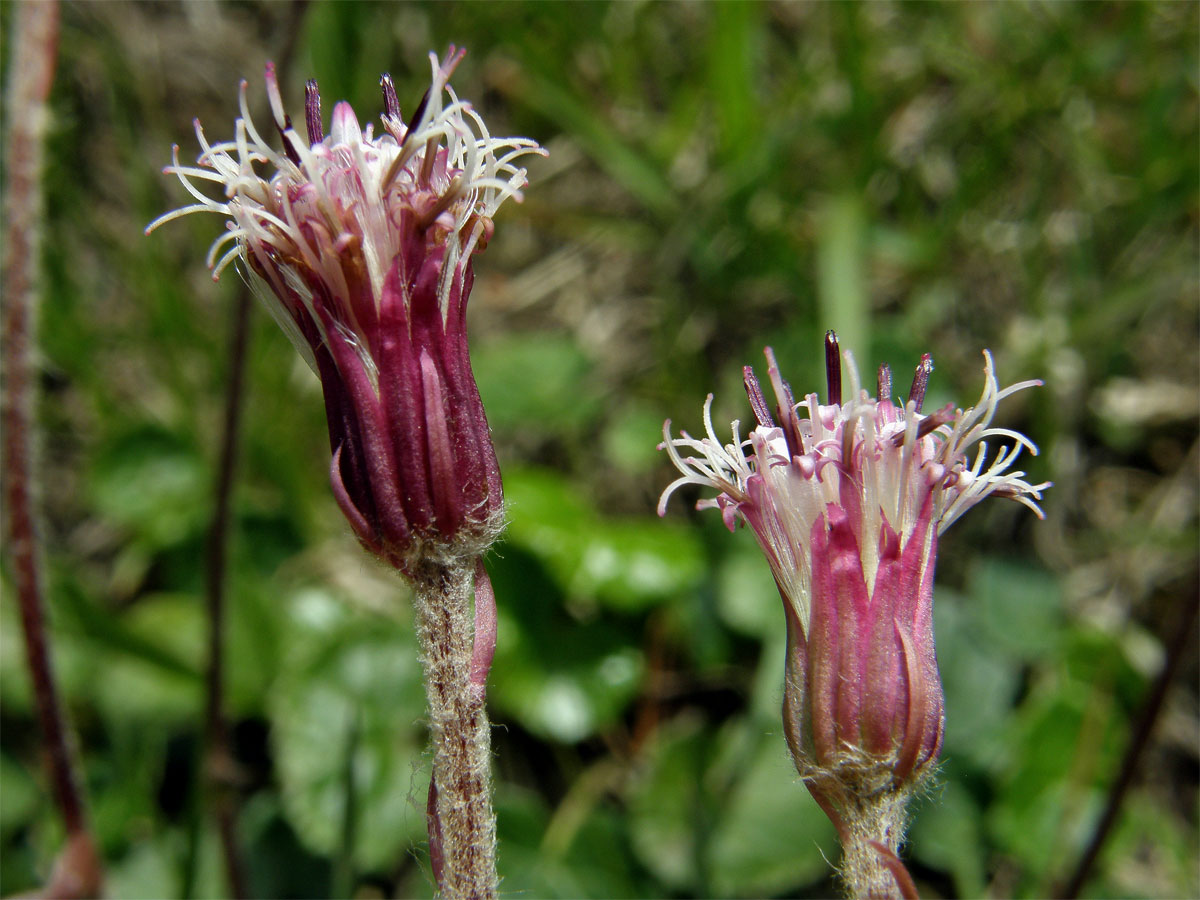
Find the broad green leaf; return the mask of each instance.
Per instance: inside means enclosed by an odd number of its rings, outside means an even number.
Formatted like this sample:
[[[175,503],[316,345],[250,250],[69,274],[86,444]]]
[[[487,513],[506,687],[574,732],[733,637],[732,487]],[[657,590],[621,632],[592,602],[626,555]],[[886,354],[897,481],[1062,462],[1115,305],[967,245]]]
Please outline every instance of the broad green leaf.
[[[630,863],[631,855],[622,823],[612,810],[602,806],[593,807],[575,831],[566,852],[549,852],[544,833],[554,823],[535,793],[510,785],[503,785],[497,790],[496,801],[499,840],[498,867],[502,881],[501,892],[513,896],[600,898],[633,898],[647,895],[645,887],[637,884]]]
[[[617,466],[629,473],[644,473],[652,470],[661,463],[664,454],[656,448],[662,439],[663,417],[661,412],[635,402],[624,406],[617,411],[604,433],[605,456]]]
[[[424,812],[428,783],[427,765],[423,759],[425,736],[421,725],[425,712],[420,664],[413,632],[391,621],[359,619],[302,642],[287,657],[268,704],[284,807],[290,822],[306,845],[319,853],[332,855],[341,852],[347,808],[352,810],[351,823],[354,862],[364,870],[386,871],[425,836]]]
[[[1066,815],[1068,810],[1085,811],[1096,807],[1116,765],[1121,744],[1117,740],[1124,730],[1125,716],[1113,707],[1109,685],[1076,682],[1061,678],[1047,678],[1023,705],[1009,738],[1010,752],[1007,769],[994,785],[995,794],[985,813],[989,835],[1008,853],[1018,858],[1029,873],[1039,879],[1030,888],[1038,894],[1051,888],[1043,874],[1081,850],[1084,835],[1076,831],[1077,818]]]
[[[26,769],[11,758],[8,753],[0,753],[0,823],[0,832],[7,835],[35,811],[42,797],[42,791]]]
[[[193,674],[202,671],[205,665],[205,640],[207,629],[203,604],[198,596],[164,594],[144,596],[122,616],[121,625],[128,633],[144,644],[156,646],[171,659],[178,659],[187,669],[187,673],[169,670],[141,654],[111,653],[104,667],[104,677],[96,680],[94,686],[96,701],[108,718],[181,724],[195,722],[201,711],[203,682]]]
[[[786,892],[818,880],[828,872],[828,861],[838,853],[832,825],[804,789],[789,758],[784,740],[779,734],[761,735],[724,808],[719,812],[708,848],[708,863],[711,873],[711,888],[717,896],[760,897]]]
[[[1062,638],[1061,595],[1053,576],[1031,564],[994,558],[984,558],[972,569],[969,601],[988,642],[1023,662],[1030,662],[1053,653]]]
[[[676,719],[659,728],[636,769],[637,773],[628,793],[630,839],[639,861],[672,890],[693,893],[702,876],[700,861],[702,830],[712,811],[705,810],[701,776],[705,752],[705,736],[695,719]]]
[[[747,529],[739,529],[726,539],[732,550],[724,555],[720,562],[716,578],[716,596],[718,612],[725,623],[738,632],[753,637],[765,637],[785,630],[782,602],[769,566],[760,549]]]
[[[1015,664],[1002,650],[984,639],[974,625],[973,609],[965,607],[968,600],[946,589],[935,589],[934,616],[938,666],[945,698],[945,753],[964,754],[979,765],[992,766],[1003,756],[1012,736],[1012,707],[1018,687],[1019,673]]]
[[[577,430],[593,420],[600,408],[597,386],[591,374],[591,363],[575,342],[555,334],[521,334],[481,341],[472,354],[472,365],[486,409],[489,423],[499,432],[530,433],[542,440],[549,436]]]
[[[498,720],[510,714],[536,734],[566,743],[574,742],[612,724],[636,695],[645,665],[634,640],[635,629],[624,630],[603,619],[581,624],[565,609],[562,596],[534,558],[516,548],[503,546],[489,565],[498,605],[498,643],[488,692]]]
[[[176,436],[164,431],[146,428],[129,434],[109,448],[97,462],[91,476],[90,485],[95,505],[100,512],[131,531],[139,540],[155,550],[172,546],[199,532],[207,522],[211,503],[211,478],[207,466],[195,448],[188,446]]]
[[[984,895],[986,885],[980,808],[975,798],[971,796],[953,768],[948,767],[935,776],[935,782],[925,795],[913,802],[910,809],[912,820],[904,854],[936,869],[952,872],[958,895],[965,897],[979,897]]]
[[[669,598],[694,585],[703,575],[704,565],[698,541],[689,529],[668,523],[635,519],[612,519],[600,517],[565,479],[546,471],[520,470],[506,474],[505,484],[511,518],[507,540],[539,557],[568,597],[599,602],[616,610],[637,611]]]

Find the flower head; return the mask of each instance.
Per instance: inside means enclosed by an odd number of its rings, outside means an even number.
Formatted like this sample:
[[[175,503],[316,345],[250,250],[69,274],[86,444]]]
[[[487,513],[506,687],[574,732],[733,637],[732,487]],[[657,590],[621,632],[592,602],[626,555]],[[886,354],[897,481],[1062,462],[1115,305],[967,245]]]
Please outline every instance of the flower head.
[[[867,793],[906,791],[938,756],[943,728],[942,692],[935,661],[932,620],[932,586],[938,536],[965,511],[989,495],[1014,498],[1042,515],[1037,503],[1048,484],[1031,484],[1012,466],[1023,447],[1036,454],[1035,445],[1018,432],[990,426],[997,404],[1012,393],[1041,383],[1029,380],[1000,390],[986,350],[984,392],[975,408],[921,412],[932,360],[923,356],[905,403],[892,398],[890,369],[880,367],[877,398],[861,388],[851,355],[844,354],[850,385],[842,396],[842,358],[833,332],[825,339],[829,397],[823,404],[813,392],[797,403],[767,347],[768,374],[777,402],[771,409],[750,366],[744,369],[746,387],[757,424],[744,440],[735,420],[732,441],[724,444],[713,432],[710,394],[704,408],[705,438],[672,437],[666,422],[662,447],[682,474],[661,495],[660,516],[672,492],[688,483],[717,490],[696,507],[719,509],[731,531],[740,519],[750,526],[770,565],[785,606],[790,646],[784,703],[785,729],[800,774],[831,815],[844,815],[854,797]],[[986,441],[995,437],[1010,441],[989,462]]]
[[[507,197],[519,198],[526,172],[514,160],[542,149],[526,138],[492,138],[480,116],[447,85],[464,52],[452,49],[443,61],[431,53],[432,84],[405,125],[390,76],[381,78],[384,109],[378,136],[370,123],[363,129],[348,103],[337,103],[326,135],[316,82],[306,84],[305,140],[285,113],[273,65],[266,68],[267,97],[282,150],[272,147],[250,119],[243,80],[233,140],[210,144],[198,120],[194,127],[202,151],[195,166],[180,165],[177,146],[166,172],[177,176],[196,202],[160,216],[146,230],[193,212],[215,212],[228,218],[226,232],[214,242],[207,258],[215,280],[231,262],[241,261],[261,300],[322,381],[332,450],[331,481],[340,506],[364,545],[406,571],[423,557],[476,555],[498,535],[504,514],[500,476],[479,394],[470,368],[464,313],[473,278],[471,259],[492,235],[492,216]],[[215,200],[196,186],[205,181],[219,186],[224,197]]]

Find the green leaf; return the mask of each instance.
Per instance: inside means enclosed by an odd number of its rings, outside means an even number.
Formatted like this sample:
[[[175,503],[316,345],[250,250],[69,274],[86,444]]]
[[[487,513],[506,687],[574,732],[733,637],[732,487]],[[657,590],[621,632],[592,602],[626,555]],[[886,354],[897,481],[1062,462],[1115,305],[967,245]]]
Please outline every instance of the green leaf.
[[[580,826],[566,853],[548,852],[543,838],[551,818],[535,793],[509,784],[501,784],[496,795],[499,846],[498,867],[502,882],[502,892],[508,896],[602,898],[647,897],[647,888],[636,884],[629,860],[631,856],[621,821],[611,809],[596,807]]]
[[[517,334],[479,342],[472,355],[472,366],[487,412],[489,423],[499,432],[533,433],[542,440],[549,436],[577,430],[594,420],[600,408],[599,396],[591,371],[591,363],[575,342],[554,334]]]
[[[629,473],[640,474],[650,472],[662,462],[662,453],[656,447],[662,439],[663,416],[658,410],[649,408],[636,403],[632,403],[622,407],[617,411],[604,434],[605,456],[615,464]]]
[[[133,844],[128,853],[118,859],[105,861],[105,894],[120,900],[154,900],[158,898],[179,896],[183,878],[181,841],[177,832],[165,831],[144,837]],[[219,897],[227,895],[226,881],[220,854],[219,838],[212,828],[204,828],[199,834],[196,867],[191,897]]]
[[[708,851],[712,890],[719,896],[758,897],[778,894],[818,880],[829,871],[827,860],[836,858],[837,850],[833,827],[798,779],[781,735],[761,735],[716,823]]]
[[[633,633],[604,620],[590,621],[584,628],[564,607],[562,596],[536,559],[514,547],[503,546],[488,566],[498,599],[498,643],[488,695],[499,717],[511,714],[533,733],[566,743],[577,741],[611,725],[637,693],[645,664],[632,639]]]
[[[19,826],[34,813],[43,795],[37,784],[27,771],[6,753],[0,753],[0,796],[4,797],[0,805],[0,832],[7,836],[14,828]]]
[[[969,601],[948,589],[935,589],[934,615],[938,665],[944,692],[946,713],[945,750],[947,754],[964,754],[978,765],[993,766],[1003,755],[1012,735],[1012,706],[1018,687],[1019,672],[1011,660],[994,644],[981,638],[978,628],[973,627],[975,608],[965,606]]]
[[[701,875],[700,859],[701,823],[712,813],[704,811],[701,778],[707,734],[702,733],[697,720],[679,718],[656,730],[652,744],[645,751],[628,795],[631,842],[638,860],[673,890],[694,893]]]
[[[1053,654],[1062,637],[1061,593],[1052,575],[1030,564],[995,558],[983,558],[972,570],[970,584],[971,605],[977,609],[978,620],[988,642],[1020,661],[1029,662]]]
[[[210,504],[211,480],[207,466],[194,447],[185,444],[175,435],[158,429],[144,428],[122,437],[99,458],[92,473],[90,485],[96,508],[104,515],[132,531],[140,541],[155,549],[170,547],[201,531],[207,522]]]
[[[784,631],[784,619],[782,602],[769,566],[748,528],[739,528],[734,534],[724,536],[728,548],[719,565],[716,578],[716,595],[717,609],[722,620],[734,630],[751,637],[765,637]]]
[[[389,621],[355,619],[300,643],[288,657],[268,703],[283,799],[287,817],[305,844],[318,853],[332,854],[341,850],[347,805],[352,809],[353,859],[360,868],[386,871],[425,835],[424,811],[428,786],[428,770],[422,759],[425,740],[421,726],[425,705],[416,642],[411,630]]]
[[[161,653],[148,656],[140,652],[125,653],[116,645],[104,667],[104,678],[93,681],[96,701],[111,720],[137,720],[180,724],[194,722],[201,709],[203,682],[196,674],[205,666],[205,638],[207,627],[202,600],[195,596],[162,594],[143,597],[121,617],[122,630],[134,640],[122,643],[124,647],[157,647]],[[176,659],[183,668],[171,669],[164,663]]]
[[[948,770],[946,780],[914,804],[910,811],[913,818],[907,842],[911,849],[905,853],[934,868],[952,873],[959,897],[984,897],[986,884],[980,807],[961,781],[953,778],[953,772]]]
[[[1059,860],[1071,858],[1080,850],[1084,835],[1071,827],[1080,818],[1067,816],[1067,810],[1095,812],[1116,765],[1126,719],[1114,710],[1109,685],[1084,683],[1058,678],[1047,678],[1023,705],[1009,738],[1010,750],[1007,768],[995,785],[995,794],[985,814],[989,833],[1005,852],[1021,861],[1025,870],[1039,878],[1030,889],[1040,896],[1051,887],[1047,880]]]
[[[654,520],[602,518],[591,509],[581,495],[561,476],[542,470],[519,470],[505,474],[505,485],[511,518],[506,540],[529,551],[541,559],[565,593],[573,599],[595,601],[621,611],[637,611],[659,603],[690,588],[702,578],[705,567],[700,545],[690,528]]]

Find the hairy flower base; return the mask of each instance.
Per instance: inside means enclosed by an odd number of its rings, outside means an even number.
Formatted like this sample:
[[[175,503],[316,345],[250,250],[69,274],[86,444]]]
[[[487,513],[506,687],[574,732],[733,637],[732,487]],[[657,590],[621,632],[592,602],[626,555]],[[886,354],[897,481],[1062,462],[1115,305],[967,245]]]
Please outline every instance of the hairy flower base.
[[[837,871],[849,896],[857,898],[882,898],[893,897],[905,893],[896,868],[905,875],[898,856],[908,823],[907,807],[910,800],[928,782],[926,777],[913,784],[897,786],[889,774],[882,771],[882,764],[864,760],[857,763],[847,760],[846,764],[837,774],[821,772],[812,773],[804,779],[806,786],[837,828],[844,853]]]

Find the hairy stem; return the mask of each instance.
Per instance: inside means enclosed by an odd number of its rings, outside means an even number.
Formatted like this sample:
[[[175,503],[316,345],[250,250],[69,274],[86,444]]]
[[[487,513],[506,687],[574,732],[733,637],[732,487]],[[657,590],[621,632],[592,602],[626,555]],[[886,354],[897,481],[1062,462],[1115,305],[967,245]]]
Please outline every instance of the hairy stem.
[[[843,853],[839,873],[849,896],[853,898],[897,898],[905,895],[890,866],[892,860],[898,861],[898,849],[903,839],[906,824],[905,809],[908,795],[904,792],[886,792],[869,797],[853,798],[841,814]]]
[[[47,104],[56,59],[59,11],[55,3],[26,3],[16,9],[8,103],[8,117],[5,256],[3,266],[2,356],[4,361],[3,444],[3,493],[6,512],[6,535],[22,622],[26,655],[54,798],[68,837],[43,895],[63,897],[95,896],[102,888],[102,873],[77,772],[76,753],[55,681],[44,607],[44,582],[34,494],[34,457],[36,421],[34,417],[37,275],[40,259],[41,181],[43,138],[48,115]]]
[[[475,626],[473,615],[473,566],[459,564],[443,565],[429,564],[415,573],[416,609],[422,650],[431,734],[434,752],[433,775],[436,790],[430,795],[436,810],[436,827],[440,833],[441,885],[443,896],[457,900],[496,897],[497,883],[495,864],[495,818],[491,803],[490,734],[483,689],[472,677]]]

